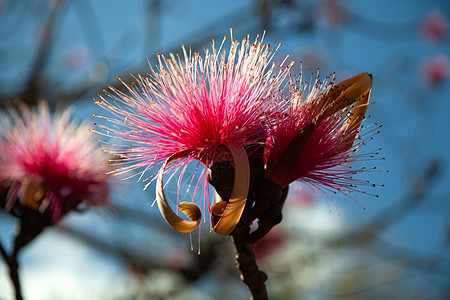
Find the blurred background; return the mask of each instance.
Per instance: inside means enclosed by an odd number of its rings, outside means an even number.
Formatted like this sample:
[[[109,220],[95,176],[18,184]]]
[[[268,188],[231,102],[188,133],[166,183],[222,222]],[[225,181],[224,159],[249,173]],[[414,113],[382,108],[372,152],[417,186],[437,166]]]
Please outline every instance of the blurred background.
[[[337,82],[362,72],[372,72],[374,79],[371,100],[377,103],[369,107],[370,118],[364,122],[366,126],[375,123],[383,125],[382,131],[366,146],[366,150],[382,149],[378,160],[367,162],[367,166],[376,166],[380,172],[367,173],[365,178],[385,186],[367,190],[380,197],[354,193],[354,201],[337,197],[328,200],[320,199],[299,184],[292,185],[284,211],[284,220],[256,248],[259,265],[269,276],[267,283],[270,299],[450,299],[450,178],[449,174],[450,124],[450,62],[450,2],[446,0],[419,1],[293,0],[200,1],[162,0],[109,1],[105,0],[0,0],[0,107],[18,98],[32,105],[43,99],[59,106],[73,106],[75,119],[93,123],[92,113],[104,114],[91,100],[109,84],[119,87],[117,74],[127,82],[133,81],[125,71],[135,74],[148,72],[147,58],[155,64],[155,53],[179,53],[182,42],[200,52],[214,39],[221,41],[232,25],[235,40],[267,31],[265,41],[273,45],[283,42],[277,57],[280,61],[288,52],[296,62],[302,61],[305,79],[320,68],[321,79],[335,71]],[[234,264],[234,253],[230,239],[209,232],[207,226],[191,235],[174,232],[151,205],[154,199],[154,185],[143,191],[143,184],[130,180],[114,183],[110,206],[68,215],[58,226],[48,229],[20,254],[22,288],[27,299],[249,299],[249,292],[241,282]],[[10,245],[17,225],[15,219],[0,211],[0,239],[3,244]],[[0,265],[0,299],[14,299],[7,269],[3,261]],[[201,255],[197,255],[198,239],[201,234]],[[293,72],[301,71],[298,62]]]

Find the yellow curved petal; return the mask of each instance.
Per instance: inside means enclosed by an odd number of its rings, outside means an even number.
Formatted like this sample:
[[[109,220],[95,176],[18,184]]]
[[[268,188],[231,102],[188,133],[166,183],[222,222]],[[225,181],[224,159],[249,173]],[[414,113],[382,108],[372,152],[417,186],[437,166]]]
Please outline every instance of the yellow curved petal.
[[[158,175],[156,187],[156,198],[159,210],[163,216],[170,226],[177,230],[181,232],[190,232],[194,230],[199,224],[201,220],[201,211],[194,203],[190,202],[181,202],[179,205],[179,210],[189,217],[191,221],[183,219],[176,215],[168,203],[164,193],[163,186],[163,179],[165,168],[172,162],[177,159],[182,158],[187,156],[192,151],[181,151],[170,156],[164,163],[161,167]]]
[[[241,145],[225,145],[232,155],[234,168],[234,178],[233,189],[229,201],[223,201],[216,193],[216,197],[219,201],[212,207],[211,211],[213,214],[213,221],[215,216],[220,217],[215,225],[214,223],[213,230],[217,233],[223,235],[227,235],[231,233],[239,221],[243,212],[245,205],[248,193],[250,178],[250,170],[247,153]]]
[[[326,97],[326,101],[329,102],[326,109],[321,116],[323,118],[330,116],[338,111],[343,109],[358,102],[355,108],[362,107],[359,103],[366,94],[371,92],[373,78],[371,74],[365,73],[360,74],[352,77],[343,81],[336,85],[327,93]]]
[[[201,220],[201,212],[199,208],[193,203],[184,201],[185,202],[180,202],[178,206],[179,210],[182,212],[192,220]]]
[[[368,106],[370,97],[370,89],[357,103],[350,113],[350,115],[343,125],[343,129],[347,136],[346,139],[348,142],[344,144],[340,151],[346,151],[350,149],[353,145],[355,140],[358,133],[358,129],[361,123],[364,119],[364,116]]]
[[[233,189],[229,201],[222,201],[218,195],[216,197],[220,202],[216,203],[211,209],[213,216],[214,224],[213,228],[216,233],[226,235],[231,233],[239,221],[244,209],[248,193],[250,177],[250,170],[247,153],[243,147],[239,145],[225,145],[232,157],[234,166],[234,178]],[[163,178],[166,167],[174,160],[188,156],[190,150],[177,153],[168,158],[161,167],[158,175],[156,189],[156,198],[159,210],[167,222],[175,229],[181,232],[191,232],[198,226],[201,220],[201,211],[193,202],[181,202],[179,205],[179,210],[189,217],[191,221],[183,219],[176,215],[168,203],[164,193],[163,185]]]
[[[217,224],[217,223],[223,215],[224,212],[228,203],[227,201],[222,201],[220,195],[216,193],[216,202],[211,208],[211,213],[212,221],[213,225]]]
[[[341,148],[340,151],[346,151],[350,149],[353,145],[355,140],[358,133],[358,129],[364,119],[364,117],[368,107],[372,85],[372,75],[365,73],[355,76],[355,77],[360,76],[351,86],[346,89],[350,90],[348,94],[353,94],[354,97],[359,97],[359,100],[356,102],[343,126],[343,130],[347,134],[346,141]]]
[[[355,106],[350,113],[350,117],[346,120],[345,124],[346,128],[353,126],[359,127],[359,126],[364,118],[364,116],[368,106],[370,97],[371,89],[369,89],[364,95],[355,105]]]

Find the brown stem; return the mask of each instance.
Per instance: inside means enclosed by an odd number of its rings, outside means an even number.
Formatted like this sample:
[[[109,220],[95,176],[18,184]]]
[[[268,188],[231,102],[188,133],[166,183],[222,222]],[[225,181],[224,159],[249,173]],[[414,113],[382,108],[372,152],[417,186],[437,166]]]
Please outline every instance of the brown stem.
[[[36,55],[32,64],[25,87],[20,96],[22,100],[31,105],[36,105],[42,97],[42,80],[46,66],[48,62],[53,44],[52,40],[59,11],[64,1],[61,0],[55,1],[45,22],[44,20],[42,34],[39,45],[37,47]]]
[[[268,278],[266,274],[258,268],[253,250],[255,244],[248,242],[249,230],[249,224],[240,226],[239,230],[235,230],[231,236],[231,239],[234,244],[236,253],[236,265],[241,273],[241,279],[248,287],[252,295],[251,299],[256,300],[267,300],[268,296],[265,282]]]
[[[244,212],[234,231],[230,235],[235,247],[236,255],[236,265],[241,273],[241,279],[248,287],[252,295],[251,299],[258,300],[268,299],[268,295],[265,283],[268,277],[263,271],[259,270],[253,249],[256,242],[261,239],[276,225],[281,222],[282,216],[281,210],[288,193],[288,187],[283,188],[268,180],[262,179],[259,183],[252,185],[249,194]],[[258,219],[258,227],[254,232],[250,234],[250,224],[256,219]]]
[[[265,273],[258,268],[254,252],[254,244],[263,237],[277,224],[281,222],[282,216],[281,210],[288,192],[288,187],[284,188],[269,179],[263,177],[264,173],[264,164],[261,159],[249,157],[250,171],[250,183],[248,195],[244,211],[238,224],[230,235],[232,241],[235,247],[236,257],[236,265],[241,273],[241,279],[248,287],[252,295],[251,299],[256,300],[263,300],[268,299],[268,295],[265,283],[268,277]],[[213,185],[216,191],[221,197],[225,201],[229,199],[232,191],[234,176],[234,169],[230,162],[214,162],[210,167],[207,178],[209,183]],[[255,219],[258,219],[258,227],[254,232],[250,234],[250,226]]]
[[[18,255],[21,249],[27,245],[37,237],[47,226],[51,226],[54,222],[49,216],[41,214],[33,209],[25,206],[15,205],[11,211],[15,211],[14,215],[20,219],[20,228],[15,238],[13,248],[10,255],[8,254],[2,244],[0,242],[0,252],[5,262],[9,268],[9,275],[15,290],[17,300],[23,300],[21,289],[19,274],[18,269],[19,271]]]
[[[1,243],[0,244],[0,252],[2,256],[9,268],[9,274],[15,290],[16,298],[18,300],[22,300],[23,298],[21,291],[21,287],[20,282],[18,271],[19,266],[17,260],[17,251],[13,251],[13,255],[8,255]]]

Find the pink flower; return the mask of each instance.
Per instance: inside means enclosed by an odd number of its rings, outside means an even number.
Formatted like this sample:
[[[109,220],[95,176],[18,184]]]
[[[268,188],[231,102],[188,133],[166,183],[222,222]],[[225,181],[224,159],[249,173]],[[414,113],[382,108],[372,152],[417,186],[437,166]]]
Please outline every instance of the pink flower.
[[[112,113],[113,117],[98,117],[112,123],[113,126],[98,125],[102,129],[97,132],[123,141],[121,146],[114,146],[107,150],[124,158],[123,167],[116,170],[114,174],[133,172],[132,176],[139,176],[139,180],[145,176],[150,182],[157,180],[157,203],[167,222],[178,231],[188,232],[194,230],[201,221],[201,210],[191,202],[179,202],[179,209],[190,217],[191,221],[183,220],[173,212],[166,200],[163,187],[163,176],[168,165],[173,170],[181,169],[183,174],[188,163],[195,159],[209,167],[215,162],[231,161],[235,170],[233,189],[230,199],[222,199],[210,210],[219,220],[213,222],[215,231],[222,234],[229,234],[238,222],[243,210],[248,191],[249,179],[249,167],[247,151],[252,152],[256,148],[262,148],[267,137],[267,127],[274,112],[272,108],[281,96],[282,85],[291,65],[282,70],[271,61],[275,52],[258,38],[252,43],[247,36],[242,42],[232,41],[228,52],[222,50],[223,43],[217,49],[213,39],[211,50],[205,49],[204,57],[184,47],[182,57],[158,55],[159,64],[157,68],[150,67],[149,77],[138,76],[136,85],[128,85],[122,82],[129,92],[126,94],[108,85],[113,94],[105,91],[109,99],[102,96],[96,103]],[[201,207],[210,207],[206,181],[206,168],[202,172],[203,181]],[[148,175],[144,175],[152,166],[159,166],[161,171]]]
[[[73,69],[79,69],[86,65],[89,60],[91,53],[88,47],[87,47],[83,45],[77,45],[68,49],[65,54],[65,63],[68,68]]]
[[[446,19],[439,10],[433,10],[428,14],[422,22],[420,29],[423,36],[431,41],[435,41],[443,39],[447,34],[448,27],[448,23]]]
[[[259,240],[255,245],[254,249],[255,255],[257,259],[265,259],[269,258],[271,254],[277,253],[277,250],[285,246],[288,236],[288,232],[282,227],[276,225],[266,236],[265,234],[264,239]]]
[[[289,190],[289,194],[286,200],[286,205],[288,206],[288,210],[296,210],[294,209],[302,210],[312,205],[317,200],[317,196],[312,189],[304,187],[299,181],[295,181],[294,183],[290,185]]]
[[[427,83],[431,85],[436,85],[449,78],[450,70],[448,59],[445,55],[438,55],[434,57],[427,60],[421,67],[421,73],[423,78]]]
[[[51,118],[47,103],[41,102],[38,110],[34,110],[22,103],[19,111],[11,108],[8,114],[2,114],[0,134],[0,183],[10,186],[6,200],[6,209],[11,209],[17,203],[33,208],[43,214],[49,215],[55,221],[71,210],[77,209],[82,202],[93,205],[99,205],[107,203],[108,189],[108,179],[105,174],[106,168],[106,161],[89,132],[87,124],[79,125],[73,122],[69,122],[70,111],[66,110]]]
[[[170,269],[176,271],[180,271],[187,268],[192,264],[193,256],[191,255],[184,249],[183,249],[175,247],[168,249],[163,255],[163,261],[165,265],[166,266]]]
[[[319,3],[319,9],[318,7],[319,14],[318,18],[322,18],[326,25],[330,27],[336,27],[347,24],[349,20],[349,16],[348,9],[345,2],[341,0],[320,0]]]
[[[361,146],[371,139],[370,135],[357,141],[360,130],[360,125],[363,120],[368,105],[372,83],[372,76],[366,73],[362,73],[335,85],[327,80],[323,84],[318,80],[307,89],[301,78],[291,86],[291,99],[286,102],[273,126],[266,151],[266,177],[283,188],[295,180],[299,180],[312,186],[335,192],[340,191],[345,193],[355,190],[358,185],[369,185],[368,182],[351,178],[354,174],[364,171],[365,169],[349,169],[348,163],[355,160],[366,159],[376,153],[356,154]],[[371,131],[377,133],[377,129]]]

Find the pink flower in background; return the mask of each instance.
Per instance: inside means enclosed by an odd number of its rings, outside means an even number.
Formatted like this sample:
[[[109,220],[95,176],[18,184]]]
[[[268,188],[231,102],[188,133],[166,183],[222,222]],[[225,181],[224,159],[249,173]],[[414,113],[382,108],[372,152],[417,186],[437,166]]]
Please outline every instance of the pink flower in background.
[[[275,254],[280,248],[284,247],[288,239],[288,232],[283,228],[285,227],[276,226],[266,235],[265,235],[264,239],[259,240],[255,245],[254,249],[255,255],[257,259],[263,259],[270,258],[270,254]]]
[[[288,198],[286,200],[286,205],[290,211],[295,209],[302,210],[312,205],[317,202],[317,196],[312,189],[306,187],[302,185],[299,181],[295,181],[290,185],[289,190]]]
[[[357,190],[357,185],[372,185],[365,181],[352,178],[354,174],[368,170],[364,168],[354,170],[348,166],[349,162],[361,159],[368,159],[376,153],[358,154],[357,150],[369,140],[378,132],[378,126],[365,137],[358,140],[361,123],[365,117],[365,113],[368,105],[372,83],[372,75],[363,72],[336,85],[327,79],[323,84],[318,79],[307,88],[300,78],[297,83],[293,83],[291,87],[291,99],[285,102],[284,113],[279,114],[272,131],[266,152],[266,158],[267,164],[266,177],[283,188],[298,179],[312,186],[334,192],[339,191],[345,193]]]
[[[440,83],[448,78],[450,74],[450,69],[449,62],[447,56],[443,55],[438,55],[429,59],[422,64],[420,72],[422,77],[423,77],[424,81],[431,85],[435,85]]]
[[[175,271],[179,271],[187,268],[192,264],[193,256],[184,249],[175,247],[173,247],[169,249],[163,254],[163,261],[166,266],[170,269]]]
[[[319,18],[322,18],[326,25],[330,27],[338,27],[346,24],[349,20],[349,14],[346,2],[342,0],[320,0],[318,9],[319,13]]]
[[[65,63],[68,68],[73,69],[79,69],[86,65],[86,64],[89,60],[91,54],[89,48],[83,45],[78,45],[70,48],[66,51],[65,56]]]
[[[443,39],[447,34],[448,28],[448,24],[447,20],[442,13],[438,10],[433,10],[428,14],[422,22],[420,28],[422,35],[427,39],[433,41],[437,41]]]
[[[41,102],[37,110],[32,109],[22,103],[18,111],[11,108],[8,112],[2,115],[0,133],[0,183],[10,186],[6,200],[6,209],[11,209],[17,203],[33,208],[43,214],[47,214],[55,221],[71,210],[77,209],[81,203],[96,205],[106,204],[108,195],[108,179],[105,174],[106,170],[106,160],[103,154],[99,151],[95,141],[89,131],[87,124],[79,124],[69,121],[70,111],[66,110],[51,117],[47,103]]]
[[[128,95],[110,86],[112,93],[106,92],[106,97],[101,96],[96,103],[113,114],[113,117],[98,117],[110,122],[112,126],[99,125],[98,133],[117,138],[123,145],[113,145],[107,150],[124,158],[121,162],[122,167],[115,170],[114,174],[133,172],[130,177],[147,178],[150,182],[157,180],[157,203],[167,222],[178,231],[188,232],[194,230],[201,221],[201,210],[191,202],[179,202],[179,209],[190,217],[191,221],[179,218],[171,209],[165,198],[163,187],[163,176],[167,167],[172,164],[168,170],[181,170],[182,175],[189,161],[198,160],[208,168],[215,162],[228,161],[233,164],[235,171],[233,190],[229,201],[220,201],[211,208],[213,214],[218,216],[220,220],[214,223],[214,231],[223,234],[229,234],[237,223],[243,210],[247,196],[249,181],[249,167],[247,151],[252,152],[256,148],[263,148],[267,135],[267,128],[274,112],[272,108],[281,96],[282,85],[292,64],[283,69],[273,63],[274,51],[258,37],[252,43],[247,36],[241,43],[232,39],[229,51],[222,50],[223,42],[218,49],[213,41],[211,50],[205,48],[203,56],[183,47],[183,53],[181,57],[158,55],[159,64],[157,68],[150,67],[149,77],[138,76],[136,85],[128,85],[122,82],[128,91]],[[210,207],[206,181],[206,167],[202,172],[203,184],[197,183],[196,187],[202,191],[201,207]],[[160,172],[145,175],[147,171],[154,166],[160,167]]]

